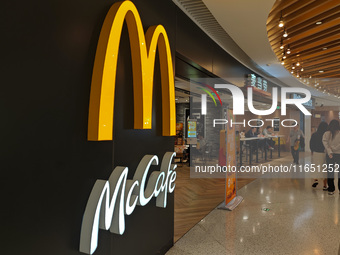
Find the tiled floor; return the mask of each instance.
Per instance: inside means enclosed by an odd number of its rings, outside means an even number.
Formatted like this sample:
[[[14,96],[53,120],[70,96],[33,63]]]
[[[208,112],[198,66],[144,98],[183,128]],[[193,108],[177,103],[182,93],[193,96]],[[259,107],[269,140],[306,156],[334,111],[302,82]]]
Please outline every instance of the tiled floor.
[[[338,254],[340,237],[339,217],[340,213],[340,198],[338,192],[333,196],[329,196],[323,189],[321,183],[315,190],[311,186],[311,179],[271,178],[260,178],[241,188],[238,192],[245,200],[233,211],[228,211],[216,209],[206,216],[201,222],[194,226],[191,230],[175,243],[174,247],[166,255],[189,255],[212,254],[216,255],[237,254],[286,254],[300,255],[321,254]],[[310,161],[310,155],[306,154],[304,162]],[[263,210],[268,207],[269,211]]]

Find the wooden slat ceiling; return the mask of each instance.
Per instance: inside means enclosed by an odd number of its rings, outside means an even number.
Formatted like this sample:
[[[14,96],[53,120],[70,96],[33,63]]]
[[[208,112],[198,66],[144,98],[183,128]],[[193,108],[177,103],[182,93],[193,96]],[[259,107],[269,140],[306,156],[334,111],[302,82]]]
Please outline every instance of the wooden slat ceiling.
[[[267,20],[267,30],[270,43],[279,60],[281,61],[284,53],[286,57],[284,64],[285,68],[290,71],[294,75],[304,80],[306,84],[317,88],[328,93],[340,96],[340,0],[277,0],[270,13]],[[285,27],[281,28],[278,26],[281,15],[283,19]],[[283,37],[284,28],[287,30],[288,37]],[[285,49],[279,49],[282,41]],[[287,48],[290,48],[291,54],[286,54]],[[320,21],[322,24],[315,24]],[[300,63],[299,67],[296,63]],[[291,68],[295,65],[295,69]]]

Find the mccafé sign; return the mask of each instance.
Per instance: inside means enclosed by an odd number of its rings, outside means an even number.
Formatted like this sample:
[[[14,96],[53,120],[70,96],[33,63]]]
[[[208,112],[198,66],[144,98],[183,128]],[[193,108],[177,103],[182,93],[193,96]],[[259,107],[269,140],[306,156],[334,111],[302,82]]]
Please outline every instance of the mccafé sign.
[[[115,86],[120,39],[124,21],[126,21],[128,29],[131,49],[133,76],[134,104],[134,129],[152,129],[152,98],[155,57],[157,48],[160,61],[162,92],[162,124],[164,136],[171,136],[176,134],[176,123],[175,98],[173,68],[170,47],[166,31],[163,26],[159,25],[150,27],[145,35],[139,14],[134,4],[128,0],[114,4],[110,9],[103,24],[97,48],[92,77],[89,111],[88,132],[88,140],[95,141],[112,140]],[[165,208],[167,203],[167,194],[174,192],[176,175],[176,165],[171,163],[173,158],[176,154],[172,152],[166,152],[163,158],[158,171],[149,172],[151,165],[159,165],[159,158],[155,155],[147,155],[142,158],[135,172],[133,179],[127,179],[129,168],[122,166],[116,166],[108,180],[96,180],[87,203],[82,222],[79,251],[88,254],[93,254],[97,247],[99,228],[121,235],[125,232],[125,215],[130,215],[137,205],[144,206],[154,197],[156,197],[156,206]]]
[[[128,172],[128,168],[119,166],[114,169],[108,181],[101,180],[97,180],[92,190],[84,213],[81,231],[80,242],[80,251],[87,254],[93,254],[97,247],[98,241],[98,234],[99,228],[106,230],[110,229],[110,232],[122,235],[125,230],[125,215],[131,215],[137,205],[142,206],[147,204],[153,197],[157,197],[155,206],[165,208],[167,204],[167,193],[172,193],[175,188],[176,170],[177,165],[171,164],[173,158],[176,153],[167,152],[164,156],[160,167],[160,171],[153,171],[147,183],[146,182],[147,176],[151,165],[159,165],[159,158],[155,155],[148,155],[144,156],[137,168],[132,180],[127,179]]]

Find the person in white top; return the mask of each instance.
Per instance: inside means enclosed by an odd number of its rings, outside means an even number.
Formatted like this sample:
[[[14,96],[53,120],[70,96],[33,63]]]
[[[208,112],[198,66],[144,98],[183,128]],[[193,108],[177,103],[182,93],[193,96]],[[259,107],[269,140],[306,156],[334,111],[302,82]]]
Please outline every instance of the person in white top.
[[[339,121],[335,119],[331,121],[329,125],[328,130],[323,136],[322,142],[323,142],[326,151],[327,157],[326,157],[328,168],[328,173],[327,177],[328,185],[328,193],[329,195],[333,195],[335,190],[334,179],[334,172],[338,172],[339,171],[340,161],[340,125]],[[339,179],[338,186],[340,192],[340,177]]]

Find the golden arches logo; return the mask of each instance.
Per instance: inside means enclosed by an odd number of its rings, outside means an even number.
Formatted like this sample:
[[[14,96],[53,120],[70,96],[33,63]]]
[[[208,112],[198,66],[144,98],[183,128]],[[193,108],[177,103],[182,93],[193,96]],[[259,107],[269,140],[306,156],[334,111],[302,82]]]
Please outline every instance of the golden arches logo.
[[[162,91],[162,116],[163,136],[170,136],[175,135],[176,123],[175,102],[174,79],[171,52],[169,42],[166,31],[162,25],[153,26],[148,29],[145,35],[140,17],[136,7],[131,1],[124,1],[115,4],[111,7],[106,17],[101,31],[96,53],[93,71],[90,99],[88,127],[88,140],[98,141],[103,140],[112,140],[114,106],[115,88],[118,56],[120,40],[124,21],[126,21],[128,29],[131,48],[133,77],[134,105],[134,129],[152,129],[152,113],[153,81],[156,50],[158,48],[160,63]]]

